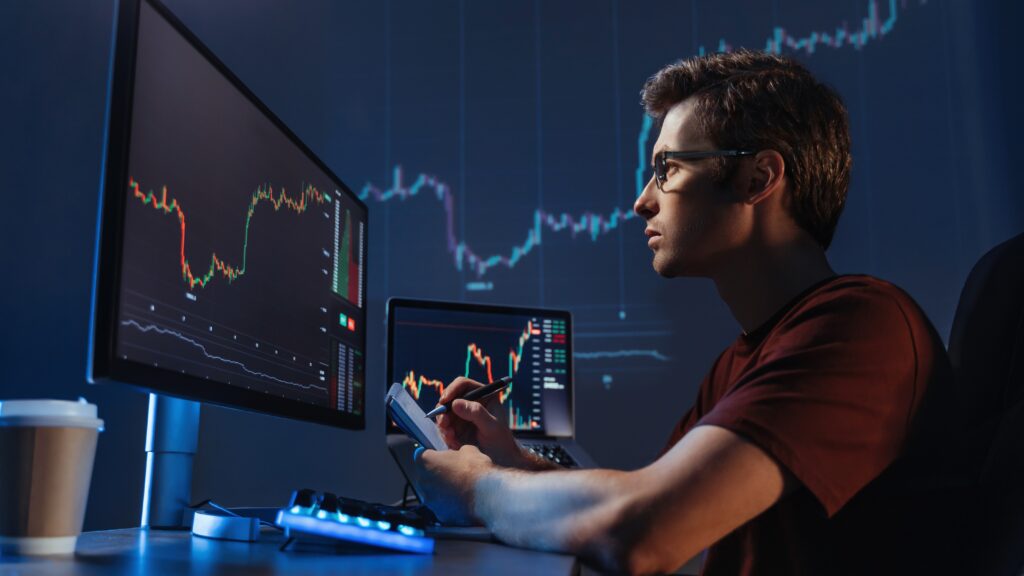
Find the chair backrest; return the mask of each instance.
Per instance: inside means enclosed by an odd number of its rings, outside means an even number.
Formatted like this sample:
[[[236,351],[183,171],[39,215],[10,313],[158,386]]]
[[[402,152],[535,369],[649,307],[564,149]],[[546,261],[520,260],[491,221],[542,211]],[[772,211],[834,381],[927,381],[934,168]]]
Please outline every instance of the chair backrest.
[[[1024,559],[1024,481],[1024,233],[995,247],[982,257],[972,270],[963,288],[949,339],[949,353],[966,411],[968,474],[974,478],[978,488],[975,536],[978,540],[978,574],[1020,574]]]
[[[1024,398],[1024,289],[1024,233],[994,247],[978,261],[969,275],[962,292],[949,339],[949,354],[966,406],[966,426],[990,445],[1003,421]]]

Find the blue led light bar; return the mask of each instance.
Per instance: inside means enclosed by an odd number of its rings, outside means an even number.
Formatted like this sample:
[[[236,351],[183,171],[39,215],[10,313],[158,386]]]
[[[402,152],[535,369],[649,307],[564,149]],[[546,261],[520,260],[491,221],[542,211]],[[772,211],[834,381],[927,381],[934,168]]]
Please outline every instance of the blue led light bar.
[[[280,527],[312,535],[364,544],[408,552],[432,555],[435,544],[434,539],[428,537],[415,535],[414,529],[397,532],[372,527],[366,528],[350,523],[342,523],[335,519],[321,519],[305,514],[297,514],[285,508],[278,512],[275,523]]]

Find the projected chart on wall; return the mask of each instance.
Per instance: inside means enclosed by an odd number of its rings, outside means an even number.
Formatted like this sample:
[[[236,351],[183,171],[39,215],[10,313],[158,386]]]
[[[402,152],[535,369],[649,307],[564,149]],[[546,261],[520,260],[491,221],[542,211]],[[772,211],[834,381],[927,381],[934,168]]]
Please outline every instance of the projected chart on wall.
[[[271,119],[166,23],[147,3],[142,3],[138,52],[139,65],[135,79],[129,174],[125,187],[124,247],[116,353],[122,358],[209,381],[211,386],[233,386],[361,416],[364,408],[366,209]]]
[[[425,411],[435,407],[440,395],[455,376],[464,376],[487,384],[508,375],[514,382],[498,396],[511,429],[562,433],[568,426],[569,411],[567,354],[568,350],[566,318],[536,315],[488,314],[478,312],[408,308],[398,307],[394,313],[390,372],[394,381],[402,383]]]
[[[688,345],[705,326],[719,331],[705,339],[719,351],[736,332],[727,312],[700,282],[666,282],[653,271],[641,220],[631,206],[651,177],[650,156],[660,128],[638,106],[638,93],[647,77],[670,62],[695,55],[746,48],[796,58],[839,92],[849,108],[855,149],[853,190],[831,255],[848,270],[872,270],[881,253],[866,233],[880,218],[877,171],[905,161],[908,146],[879,135],[919,120],[901,133],[946,127],[945,64],[931,56],[946,24],[942,5],[924,0],[852,0],[828,3],[790,0],[758,2],[601,1],[582,12],[572,4],[535,1],[415,5],[394,0],[365,15],[363,26],[339,46],[377,47],[356,61],[344,61],[345,77],[371,77],[360,93],[335,104],[341,109],[365,104],[372,122],[340,121],[344,129],[328,138],[340,164],[360,182],[359,195],[380,218],[374,232],[376,297],[398,296],[571,309],[576,319],[576,374],[584,388],[611,390],[618,381],[656,384],[671,381],[694,387],[701,377],[682,365],[692,350],[704,370],[714,351]],[[932,97],[905,102],[892,94],[913,95],[915,82],[932,82]],[[921,189],[908,177],[904,183],[885,182],[890,190]],[[890,168],[897,180],[912,172]],[[314,64],[333,69],[334,58]],[[914,159],[930,167],[933,161],[923,155]]]

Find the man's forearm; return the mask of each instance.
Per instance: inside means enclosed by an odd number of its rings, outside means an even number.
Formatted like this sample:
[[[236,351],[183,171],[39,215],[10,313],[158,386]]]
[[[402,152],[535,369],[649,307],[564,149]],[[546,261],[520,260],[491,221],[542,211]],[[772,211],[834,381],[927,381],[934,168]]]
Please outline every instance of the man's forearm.
[[[604,550],[614,556],[630,541],[624,534],[612,534],[621,528],[627,508],[625,498],[629,492],[624,486],[630,473],[610,470],[527,472],[501,468],[496,468],[481,476],[475,484],[474,499],[474,513],[503,541],[519,546],[588,556],[603,565],[615,565],[615,558],[598,558]]]
[[[426,482],[427,500],[436,513],[457,521],[482,520],[499,539],[514,545],[577,555],[601,568],[640,574],[670,572],[701,551],[769,508],[798,486],[778,463],[756,445],[727,429],[709,425],[696,427],[662,457],[650,465],[634,471],[586,470],[531,472],[498,466],[473,446],[465,446],[457,451],[424,451],[417,461]]]

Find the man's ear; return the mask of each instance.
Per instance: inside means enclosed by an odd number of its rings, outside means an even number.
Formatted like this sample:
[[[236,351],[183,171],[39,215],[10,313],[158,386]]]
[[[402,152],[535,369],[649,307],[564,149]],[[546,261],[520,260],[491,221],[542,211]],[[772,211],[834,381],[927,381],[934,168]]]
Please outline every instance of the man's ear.
[[[746,193],[746,202],[752,205],[756,204],[769,197],[782,188],[785,171],[785,161],[780,153],[770,148],[759,152],[755,155],[750,170],[749,187]]]

